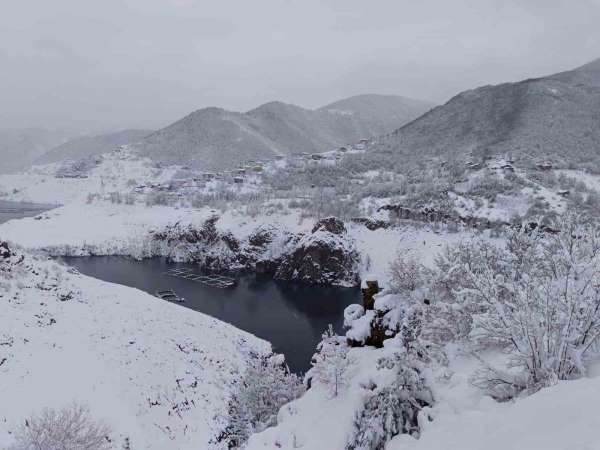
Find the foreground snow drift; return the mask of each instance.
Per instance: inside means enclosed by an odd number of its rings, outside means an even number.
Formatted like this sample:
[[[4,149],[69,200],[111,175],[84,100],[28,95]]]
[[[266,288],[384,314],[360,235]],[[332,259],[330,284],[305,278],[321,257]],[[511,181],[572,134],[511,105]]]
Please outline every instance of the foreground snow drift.
[[[463,410],[457,399],[451,400],[439,406],[435,420],[426,427],[419,441],[405,435],[399,436],[387,446],[387,450],[516,450],[520,449],[535,450],[591,450],[600,448],[600,416],[597,409],[600,399],[600,378],[561,382],[557,385],[543,390],[531,396],[512,403],[499,404],[484,398]]]
[[[419,439],[401,433],[385,446],[386,450],[593,450],[600,448],[600,438],[597,431],[600,427],[600,416],[597,409],[600,399],[600,380],[597,376],[573,381],[564,381],[528,397],[511,402],[499,403],[484,395],[468,381],[477,364],[471,357],[454,356],[447,370],[431,374],[436,404],[431,408],[425,408],[420,416],[421,433]],[[246,450],[260,450],[269,449],[338,450],[355,449],[347,446],[355,430],[356,411],[360,411],[364,400],[369,394],[369,386],[387,384],[392,376],[389,371],[376,369],[378,359],[390,353],[392,342],[387,342],[386,348],[378,349],[368,347],[352,349],[349,355],[352,361],[346,389],[336,397],[332,397],[325,387],[313,382],[313,387],[301,398],[283,407],[280,412],[278,425],[252,437]]]
[[[76,402],[88,405],[93,415],[111,426],[117,448],[128,436],[133,449],[184,449],[211,448],[209,442],[223,427],[228,395],[250,360],[271,351],[268,343],[217,320],[163,301],[137,290],[107,283],[73,273],[53,262],[7,250],[3,247],[0,259],[0,448],[6,448],[12,441],[11,435],[27,416],[46,407],[60,408]]]

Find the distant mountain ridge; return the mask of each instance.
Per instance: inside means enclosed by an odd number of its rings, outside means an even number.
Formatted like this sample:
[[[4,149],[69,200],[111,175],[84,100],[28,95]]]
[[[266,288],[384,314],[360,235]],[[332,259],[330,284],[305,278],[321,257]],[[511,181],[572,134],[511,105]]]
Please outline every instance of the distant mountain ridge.
[[[600,163],[600,58],[576,69],[548,76],[492,86],[485,86],[460,93],[445,104],[434,108],[422,116],[380,139],[375,146],[376,150],[390,151],[407,158],[417,155],[421,158],[428,157],[456,158],[464,160],[502,154],[510,155],[517,160],[532,162],[547,159],[560,166],[576,165],[588,167]]]
[[[299,152],[321,152],[364,138],[369,138],[388,132],[417,117],[432,107],[432,103],[396,96],[385,96],[368,94],[345,99],[315,110],[311,110],[280,102],[270,102],[244,113],[229,111],[214,107],[198,110],[141,140],[134,148],[141,154],[162,162],[188,164],[209,169],[221,169],[234,166],[245,160],[269,158]]]
[[[35,164],[46,164],[58,162],[66,160],[75,160],[95,156],[112,151],[120,146],[135,143],[153,132],[150,130],[127,129],[121,131],[91,136],[80,137],[66,142],[50,150],[35,160]]]
[[[72,132],[61,130],[50,130],[38,128],[26,128],[22,129],[0,129],[0,173],[7,173],[17,171],[27,167],[41,155],[53,147],[66,141],[73,136]]]

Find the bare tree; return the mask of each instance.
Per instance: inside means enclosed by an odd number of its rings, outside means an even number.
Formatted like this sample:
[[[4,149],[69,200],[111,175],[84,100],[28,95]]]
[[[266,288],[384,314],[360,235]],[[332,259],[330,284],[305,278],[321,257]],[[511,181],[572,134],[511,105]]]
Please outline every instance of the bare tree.
[[[36,415],[29,417],[16,433],[16,442],[9,450],[108,450],[113,448],[110,438],[110,429],[105,425],[94,420],[91,416],[87,407],[75,404],[69,407],[58,410],[48,408]]]
[[[418,262],[414,257],[398,254],[394,260],[390,264],[388,270],[390,278],[390,291],[394,293],[401,293],[408,294],[412,292],[426,284],[426,270],[424,266]]]

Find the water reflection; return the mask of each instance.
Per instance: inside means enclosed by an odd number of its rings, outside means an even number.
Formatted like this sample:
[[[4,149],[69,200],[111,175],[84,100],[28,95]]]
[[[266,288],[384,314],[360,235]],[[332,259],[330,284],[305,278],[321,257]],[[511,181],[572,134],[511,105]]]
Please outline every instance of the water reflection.
[[[344,307],[360,301],[359,290],[331,287],[320,287],[277,281],[253,275],[238,276],[236,287],[229,289],[219,289],[195,282],[166,275],[166,270],[177,267],[197,269],[195,265],[171,264],[160,258],[141,261],[118,257],[88,257],[83,258],[62,258],[66,263],[75,267],[83,273],[104,280],[137,288],[153,294],[158,290],[171,289],[187,299],[183,306],[205,313],[272,342],[276,351],[284,353],[291,369],[297,372],[305,372],[310,366],[310,359],[323,332],[329,324],[342,331]]]

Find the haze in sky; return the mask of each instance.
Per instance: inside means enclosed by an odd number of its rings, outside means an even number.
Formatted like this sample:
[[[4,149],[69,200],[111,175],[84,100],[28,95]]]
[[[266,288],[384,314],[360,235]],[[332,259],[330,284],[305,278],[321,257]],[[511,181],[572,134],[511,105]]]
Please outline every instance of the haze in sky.
[[[73,127],[92,130],[133,127],[160,127],[198,108],[216,106],[243,111],[268,101],[280,100],[314,108],[340,98],[361,93],[395,94],[441,102],[462,90],[480,85],[537,76],[574,68],[600,56],[600,0],[252,0],[195,1],[191,0],[22,0],[4,2],[0,18],[0,127]]]

